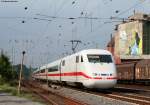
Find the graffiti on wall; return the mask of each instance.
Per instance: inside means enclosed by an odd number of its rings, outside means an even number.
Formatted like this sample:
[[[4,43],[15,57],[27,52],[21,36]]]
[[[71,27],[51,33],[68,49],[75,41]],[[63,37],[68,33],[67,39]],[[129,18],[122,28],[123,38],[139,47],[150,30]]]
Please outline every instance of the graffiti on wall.
[[[134,32],[133,36],[134,36],[130,43],[129,42],[129,46],[128,51],[129,49],[128,54],[131,55],[141,55],[142,53],[142,40],[139,35],[138,32]]]
[[[120,34],[119,42],[119,46],[120,54],[123,55],[141,55],[142,53],[142,37],[141,39],[142,35],[139,35],[141,34],[134,29],[128,29],[130,30],[123,29],[125,30],[120,31],[119,36]]]

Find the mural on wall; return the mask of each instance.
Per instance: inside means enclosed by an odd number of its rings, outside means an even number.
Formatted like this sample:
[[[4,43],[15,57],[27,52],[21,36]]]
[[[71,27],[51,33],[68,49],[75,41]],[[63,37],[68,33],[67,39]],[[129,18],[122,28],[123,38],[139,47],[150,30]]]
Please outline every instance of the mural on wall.
[[[127,40],[127,35],[126,31],[120,31],[120,32],[119,36],[120,34],[119,42],[119,51],[121,55],[123,54],[124,56],[125,53]]]
[[[129,44],[129,50],[128,54],[131,55],[141,55],[142,53],[142,41],[138,33],[139,32],[134,32],[133,36],[134,36]]]
[[[119,36],[119,51],[120,55],[137,55],[135,56],[139,55],[142,55],[142,36],[140,32],[139,31],[139,25],[137,28],[137,25],[133,24],[132,24],[128,25],[129,26],[125,25],[120,27]]]

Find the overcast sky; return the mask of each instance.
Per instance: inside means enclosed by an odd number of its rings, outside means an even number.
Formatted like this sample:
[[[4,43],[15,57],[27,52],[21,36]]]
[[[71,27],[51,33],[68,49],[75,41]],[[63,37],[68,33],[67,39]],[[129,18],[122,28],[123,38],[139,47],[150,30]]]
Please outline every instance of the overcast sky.
[[[9,56],[12,62],[12,58],[15,65],[16,64],[20,63],[21,59],[21,53],[24,49],[27,52],[25,58],[25,64],[30,65],[30,64],[35,67],[39,66],[46,63],[53,61],[62,57],[67,53],[71,53],[71,44],[69,41],[74,39],[77,40],[81,40],[83,43],[79,44],[76,50],[79,51],[83,49],[96,48],[105,49],[108,41],[110,40],[110,34],[114,32],[115,25],[120,22],[113,22],[121,20],[111,20],[110,17],[114,17],[127,18],[128,16],[133,15],[133,11],[146,13],[150,15],[150,0],[15,0],[16,2],[0,2],[0,48],[4,50]]]

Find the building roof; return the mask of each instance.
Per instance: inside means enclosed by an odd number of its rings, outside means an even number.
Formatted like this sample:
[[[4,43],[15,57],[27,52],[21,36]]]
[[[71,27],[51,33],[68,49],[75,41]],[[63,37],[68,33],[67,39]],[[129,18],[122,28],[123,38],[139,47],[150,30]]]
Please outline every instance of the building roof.
[[[135,14],[129,17],[128,18],[132,20],[146,20],[150,21],[150,14],[137,13],[135,13]]]

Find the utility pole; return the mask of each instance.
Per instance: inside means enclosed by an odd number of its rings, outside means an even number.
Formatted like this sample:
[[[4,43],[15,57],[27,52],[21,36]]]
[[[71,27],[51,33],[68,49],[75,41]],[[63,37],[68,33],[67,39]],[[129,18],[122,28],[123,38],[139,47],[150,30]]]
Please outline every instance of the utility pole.
[[[12,68],[11,72],[13,72],[13,71],[14,65],[13,67],[14,63],[14,48],[12,43]]]
[[[22,53],[23,57],[22,55],[21,67],[19,75],[19,79],[18,90],[18,94],[20,94],[21,83],[22,75],[23,68],[23,64],[25,52],[24,50]]]
[[[80,42],[81,44],[81,40],[70,40],[70,41],[72,45],[72,49],[73,53],[77,52],[75,50],[77,47]]]
[[[32,68],[30,63],[30,67],[29,78],[27,79],[31,80],[32,78]]]

